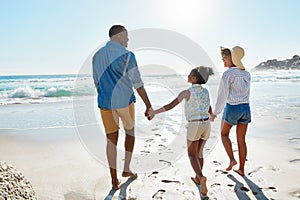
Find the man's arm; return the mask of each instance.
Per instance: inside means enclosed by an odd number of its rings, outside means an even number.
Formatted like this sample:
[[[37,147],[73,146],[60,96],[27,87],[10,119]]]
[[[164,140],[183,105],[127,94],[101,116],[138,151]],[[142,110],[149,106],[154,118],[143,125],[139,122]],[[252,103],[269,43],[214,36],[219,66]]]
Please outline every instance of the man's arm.
[[[92,72],[94,84],[97,91],[97,93],[99,93],[98,88],[98,74],[96,65],[95,56],[94,54],[92,61],[92,67],[93,71]]]
[[[145,116],[147,116],[149,120],[153,118],[152,116],[152,118],[148,117],[148,113],[151,108],[152,110],[152,106],[150,102],[146,91],[144,87],[145,86],[142,86],[136,89],[137,91],[137,92],[142,99],[144,103],[146,106]]]

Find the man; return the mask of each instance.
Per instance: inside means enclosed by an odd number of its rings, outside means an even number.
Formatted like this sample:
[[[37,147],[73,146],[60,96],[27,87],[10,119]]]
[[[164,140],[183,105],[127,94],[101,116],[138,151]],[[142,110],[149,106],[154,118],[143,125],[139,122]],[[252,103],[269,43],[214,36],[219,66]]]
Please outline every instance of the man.
[[[107,138],[107,145],[106,150],[112,182],[112,189],[116,190],[119,189],[119,183],[117,176],[116,168],[117,146],[119,130],[119,119],[121,119],[126,134],[125,141],[125,161],[122,176],[135,178],[138,176],[130,170],[130,165],[135,139],[134,131],[135,121],[135,117],[134,104],[136,100],[133,89],[134,87],[142,99],[146,106],[145,116],[147,116],[148,112],[151,108],[151,104],[149,100],[142,80],[140,74],[134,54],[126,49],[128,41],[128,33],[124,26],[119,25],[115,25],[110,28],[109,33],[110,41],[107,42],[105,46],[98,50],[93,57],[93,75],[94,83],[98,93],[98,107],[99,107]]]

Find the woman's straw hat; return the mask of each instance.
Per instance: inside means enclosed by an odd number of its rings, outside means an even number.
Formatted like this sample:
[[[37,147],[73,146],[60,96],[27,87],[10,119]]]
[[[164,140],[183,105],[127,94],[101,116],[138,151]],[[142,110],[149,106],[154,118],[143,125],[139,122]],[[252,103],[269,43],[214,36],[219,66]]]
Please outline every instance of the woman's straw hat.
[[[241,61],[241,60],[244,56],[244,49],[242,47],[237,46],[233,47],[230,51],[231,51],[231,56],[233,64],[240,69],[245,70],[245,68],[242,62]]]

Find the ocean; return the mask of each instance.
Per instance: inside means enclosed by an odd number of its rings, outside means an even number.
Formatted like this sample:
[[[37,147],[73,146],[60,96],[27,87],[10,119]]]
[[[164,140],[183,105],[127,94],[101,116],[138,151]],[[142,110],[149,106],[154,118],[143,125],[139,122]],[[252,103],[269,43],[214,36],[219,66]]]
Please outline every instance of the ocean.
[[[92,157],[101,163],[107,164],[105,152],[106,141],[104,130],[97,105],[97,97],[91,76],[85,75],[32,75],[28,76],[0,76],[0,136],[15,137],[14,133],[39,144],[40,139],[44,142],[54,142],[52,138],[60,138],[69,137],[67,133],[75,133],[79,141]],[[270,71],[266,72],[251,72],[252,77],[250,105],[252,112],[252,120],[247,132],[247,136],[259,141],[278,140],[291,146],[299,144],[300,138],[300,71]],[[133,165],[143,172],[155,169],[159,169],[166,166],[165,161],[172,162],[179,159],[186,154],[186,121],[184,115],[184,102],[169,111],[155,116],[153,120],[149,121],[144,117],[145,105],[136,93],[137,101],[135,105],[136,115],[136,121],[135,134],[136,138],[135,151],[133,158]],[[158,108],[172,101],[182,91],[191,86],[187,83],[187,75],[170,74],[157,75],[141,73],[151,102],[154,108]],[[220,115],[215,121],[211,123],[211,133],[204,150],[204,156],[209,154],[220,141]],[[210,92],[213,106],[216,98],[220,75],[212,76],[206,85]],[[124,141],[125,137],[124,131],[120,129],[119,140]],[[123,155],[123,149],[119,147],[118,152]],[[232,130],[231,137],[235,137],[234,129]],[[121,158],[118,162],[118,166],[122,166]],[[148,159],[138,159],[142,157]]]
[[[32,75],[0,76],[0,129],[21,129],[38,128],[67,127],[88,124],[94,124],[100,122],[98,109],[96,103],[96,94],[91,77],[87,75],[77,75],[70,74],[66,75]],[[295,122],[299,129],[300,115],[300,71],[264,71],[262,72],[252,72],[251,99],[252,117],[257,119],[261,117],[276,117]],[[169,75],[146,75],[142,75],[146,89],[154,107],[159,107],[169,102],[175,98],[179,92],[189,87],[186,76],[173,74]],[[176,123],[184,121],[183,104],[173,110],[166,113],[161,118],[168,118],[171,122],[171,127],[176,125]],[[206,84],[211,91],[212,106],[216,98],[218,83],[220,77],[217,75]],[[137,126],[140,122],[143,127],[145,123],[143,114],[144,110],[144,106],[141,100],[136,93],[137,99],[136,107],[137,113]],[[86,120],[78,122],[76,118],[78,112],[83,113],[86,107],[74,102],[80,102],[89,107],[89,112],[93,111],[93,120]]]

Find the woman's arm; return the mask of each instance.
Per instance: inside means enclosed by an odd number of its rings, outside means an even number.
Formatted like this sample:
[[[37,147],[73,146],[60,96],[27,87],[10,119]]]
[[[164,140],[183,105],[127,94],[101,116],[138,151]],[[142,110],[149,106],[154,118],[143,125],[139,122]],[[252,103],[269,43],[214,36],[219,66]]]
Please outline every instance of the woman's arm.
[[[217,99],[213,113],[215,115],[217,115],[221,113],[226,103],[226,101],[229,95],[229,80],[230,78],[228,74],[224,74],[226,73],[225,71],[221,79],[219,86]]]

